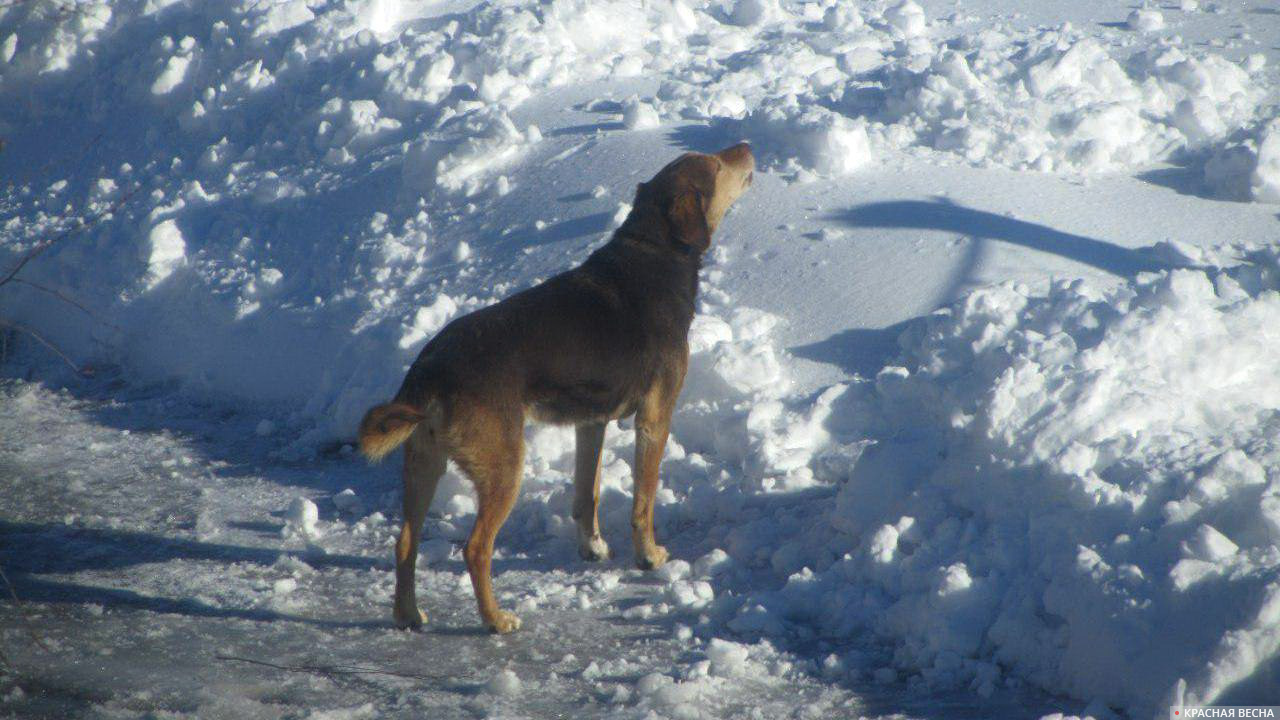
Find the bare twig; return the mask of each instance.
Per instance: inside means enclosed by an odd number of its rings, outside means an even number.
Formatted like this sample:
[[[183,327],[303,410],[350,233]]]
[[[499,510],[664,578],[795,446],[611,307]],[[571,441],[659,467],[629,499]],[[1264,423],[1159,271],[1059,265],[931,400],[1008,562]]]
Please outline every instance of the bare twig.
[[[56,289],[21,278],[13,278],[12,282],[23,284],[36,290],[52,295],[62,301],[79,309],[92,318],[118,331],[120,328],[75,299]]]
[[[15,174],[8,183],[10,190],[14,187],[31,181],[37,177],[45,176],[47,171],[61,160],[61,156],[50,153],[46,160],[41,165],[26,169],[21,176]],[[90,149],[96,145],[103,137],[104,133],[99,132],[88,141],[82,147],[73,157],[82,159],[87,157]]]
[[[9,593],[13,600],[15,608],[20,608],[20,602],[12,585],[4,573],[2,568],[0,568],[0,578],[3,578],[5,584],[9,591]],[[14,667],[14,663],[4,654],[3,649],[0,649],[0,662],[9,667]]]
[[[369,674],[382,675],[427,681],[439,680],[443,676],[432,676],[388,670],[341,665],[283,665],[257,659],[221,654],[216,654],[215,659],[223,661],[237,661],[276,669],[289,672],[311,673],[325,675],[356,675]]]
[[[109,207],[98,212],[86,220],[82,218],[76,226],[67,229],[37,244],[24,255],[19,260],[0,281],[0,287],[11,282],[24,284],[34,289],[48,293],[81,310],[90,316],[118,330],[118,326],[105,321],[87,307],[55,289],[17,277],[18,272],[30,262],[51,246],[77,233],[92,227],[105,218],[113,214],[132,198],[139,188],[134,188],[124,194]],[[0,327],[7,327],[31,337],[54,353],[78,374],[87,376],[91,373],[77,365],[71,358],[54,344],[32,329],[23,325],[0,318]]]
[[[125,193],[114,203],[109,207],[93,215],[87,220],[82,219],[79,224],[60,233],[38,244],[24,255],[19,261],[0,281],[0,286],[10,282],[25,265],[45,251],[49,247],[75,234],[95,225],[104,218],[112,214],[126,203],[139,190],[136,188]]]
[[[76,365],[74,361],[57,347],[34,330],[21,324],[0,319],[0,327],[7,327],[30,336],[55,354],[61,359],[75,372],[79,375],[88,376],[92,374],[87,370]]]
[[[15,606],[19,606],[21,602],[7,576],[4,572],[2,567],[0,567],[0,579],[3,579],[10,596],[12,599]]]
[[[1,567],[0,568],[0,577],[3,581],[15,606],[24,617],[25,621],[25,608],[16,591]],[[26,628],[31,636],[33,642],[47,652],[51,652],[51,650],[28,623]],[[6,664],[13,665],[5,657]]]

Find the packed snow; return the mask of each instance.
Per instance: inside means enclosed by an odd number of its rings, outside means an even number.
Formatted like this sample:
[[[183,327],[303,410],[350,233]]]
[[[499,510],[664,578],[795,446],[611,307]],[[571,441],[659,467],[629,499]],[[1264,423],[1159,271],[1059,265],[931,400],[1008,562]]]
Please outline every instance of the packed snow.
[[[0,321],[25,325],[95,374],[77,378],[29,334],[8,333],[0,405],[0,562],[21,602],[0,604],[0,716],[342,717],[610,714],[625,717],[1013,716],[1157,717],[1179,703],[1275,704],[1280,643],[1280,248],[1275,244],[1280,200],[1280,14],[1252,1],[1134,5],[1110,2],[669,0],[230,2],[0,2],[0,270],[59,236],[0,291]],[[365,468],[348,444],[365,409],[392,396],[416,351],[447,323],[578,262],[627,216],[635,186],[681,151],[714,149],[748,139],[761,163],[755,185],[724,222],[705,261],[689,371],[665,458],[656,524],[673,560],[647,575],[622,556],[598,566],[578,563],[570,510],[573,430],[531,425],[522,500],[499,538],[496,591],[526,622],[512,639],[480,635],[460,550],[476,509],[468,484],[451,469],[436,496],[420,557],[424,634],[390,629],[391,552],[400,516],[395,466]],[[602,465],[601,526],[612,548],[627,548],[633,436],[627,421],[609,429]]]

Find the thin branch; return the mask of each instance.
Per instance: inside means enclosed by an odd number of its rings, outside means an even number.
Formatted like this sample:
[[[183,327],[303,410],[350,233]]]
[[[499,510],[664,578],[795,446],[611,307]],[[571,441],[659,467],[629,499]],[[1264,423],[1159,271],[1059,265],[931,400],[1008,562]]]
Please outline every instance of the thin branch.
[[[3,579],[10,596],[12,599],[15,607],[21,605],[21,601],[17,595],[13,586],[4,572],[2,567],[0,567],[0,579]]]
[[[0,578],[3,578],[5,584],[9,591],[10,596],[12,597],[15,608],[20,610],[21,603],[12,585],[3,571],[3,567],[0,567]],[[4,653],[2,648],[0,648],[0,662],[11,668],[16,667],[14,663]]]
[[[60,233],[38,244],[26,253],[0,281],[0,286],[13,282],[21,283],[33,288],[50,294],[80,309],[91,316],[118,330],[119,327],[100,319],[87,307],[56,290],[15,276],[28,263],[56,243],[95,225],[103,219],[119,210],[140,188],[134,188],[124,194],[109,207],[95,214],[87,220],[81,219],[79,224]],[[78,375],[87,376],[92,373],[78,365],[58,347],[34,330],[23,325],[0,318],[0,327],[7,327],[30,336],[47,348],[65,362]]]
[[[82,219],[79,224],[60,233],[37,245],[25,254],[0,282],[0,286],[10,282],[25,265],[54,244],[72,235],[95,225],[103,218],[113,213],[121,207],[137,192],[139,188],[134,188],[123,195],[109,207],[95,214],[87,221]]]
[[[40,166],[28,169],[21,177],[15,175],[7,185],[10,189],[20,184],[30,182],[37,177],[45,176],[47,170],[59,162],[59,156],[50,153],[48,158]],[[104,137],[104,132],[99,132],[86,142],[80,150],[74,157],[82,159],[87,157],[89,150],[97,144]],[[0,5],[0,10],[4,9]]]
[[[0,567],[0,577],[3,581],[15,606],[23,616],[26,621],[25,605],[18,596],[12,584],[4,572],[2,567]],[[26,628],[31,636],[34,643],[36,644],[47,652],[52,652],[30,625],[31,624],[27,624]],[[6,658],[6,663],[12,665]]]
[[[433,676],[372,668],[364,668],[356,666],[334,665],[283,665],[255,659],[230,655],[218,654],[214,658],[223,661],[236,661],[291,672],[311,673],[325,675],[356,675],[367,674],[382,675],[427,681],[439,680],[442,676]]]
[[[0,319],[0,327],[7,327],[30,336],[46,347],[61,359],[75,372],[79,375],[86,376],[93,375],[87,370],[81,368],[75,364],[73,360],[69,357],[57,347],[34,330],[30,328],[20,324]]]
[[[80,302],[56,289],[21,278],[13,278],[12,282],[23,284],[36,290],[47,293],[81,310],[93,319],[116,330],[121,330],[118,326],[102,317]]]

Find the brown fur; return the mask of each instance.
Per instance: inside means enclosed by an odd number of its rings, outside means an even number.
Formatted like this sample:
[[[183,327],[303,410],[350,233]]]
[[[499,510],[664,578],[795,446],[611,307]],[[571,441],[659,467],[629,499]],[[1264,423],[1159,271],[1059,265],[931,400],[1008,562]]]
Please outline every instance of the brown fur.
[[[405,404],[394,402],[377,406],[368,411],[363,420],[359,432],[360,450],[369,460],[377,462],[407,440],[413,432],[416,425],[424,419],[424,414]]]
[[[493,595],[490,569],[494,538],[518,498],[524,451],[523,427],[526,417],[576,425],[577,453],[573,515],[578,526],[580,555],[597,560],[610,554],[598,527],[599,467],[606,423],[634,413],[636,430],[635,489],[631,528],[636,561],[641,568],[658,568],[669,556],[653,534],[653,508],[670,420],[688,365],[687,333],[694,314],[701,257],[725,212],[751,182],[754,162],[748,147],[742,143],[715,154],[688,153],[667,165],[651,181],[638,185],[632,212],[610,240],[580,266],[482,310],[454,320],[423,348],[392,403],[372,407],[360,426],[360,448],[373,461],[407,441],[404,465],[404,523],[396,549],[395,620],[402,626],[418,627],[426,620],[416,604],[414,570],[422,523],[447,459],[452,459],[475,486],[479,502],[477,518],[464,554],[483,621],[497,633],[519,628],[519,618],[498,608]]]

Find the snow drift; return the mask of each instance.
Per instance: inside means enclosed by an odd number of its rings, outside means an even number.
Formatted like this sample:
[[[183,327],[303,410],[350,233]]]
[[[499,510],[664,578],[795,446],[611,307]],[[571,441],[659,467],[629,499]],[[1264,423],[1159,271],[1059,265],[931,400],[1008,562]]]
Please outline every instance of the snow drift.
[[[913,327],[903,335],[903,366],[886,367],[864,393],[850,388],[832,401],[841,425],[878,440],[845,479],[823,521],[782,546],[796,545],[781,567],[796,570],[779,591],[746,598],[731,626],[758,627],[757,608],[837,637],[870,629],[899,643],[893,661],[930,687],[966,685],[985,693],[1007,672],[1145,717],[1168,705],[1213,703],[1276,656],[1280,641],[1273,624],[1280,599],[1280,481],[1275,476],[1280,395],[1274,364],[1280,345],[1275,319],[1280,308],[1276,254],[1268,250],[1231,269],[1176,270],[1100,292],[1080,281],[1056,283],[1044,293],[1009,285],[980,290]],[[783,541],[769,536],[757,547],[734,548],[734,556]],[[1265,698],[1277,688],[1248,687],[1246,697]]]

